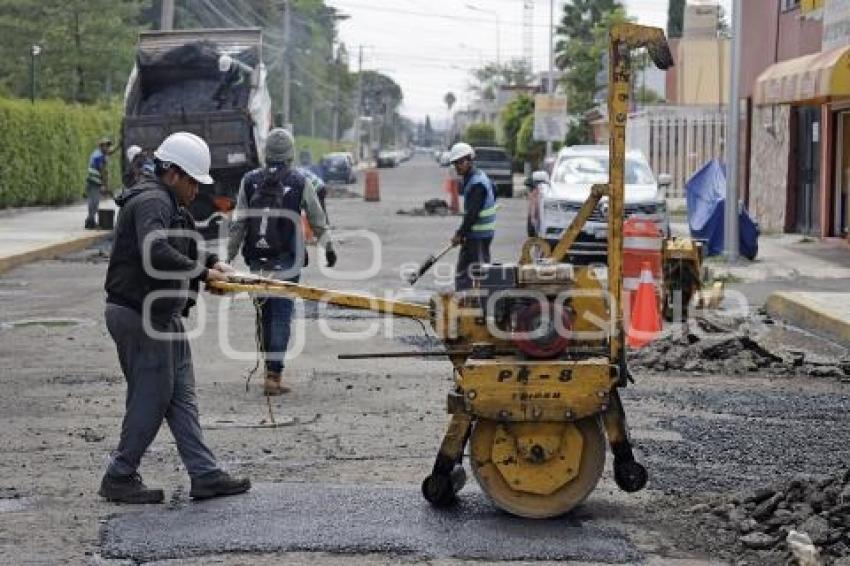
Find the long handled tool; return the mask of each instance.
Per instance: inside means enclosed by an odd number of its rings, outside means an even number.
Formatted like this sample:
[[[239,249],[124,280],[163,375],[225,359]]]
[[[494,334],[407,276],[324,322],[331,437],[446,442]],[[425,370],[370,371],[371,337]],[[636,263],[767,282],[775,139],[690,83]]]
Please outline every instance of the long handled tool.
[[[416,272],[410,273],[407,277],[407,282],[411,285],[415,284],[430,268],[446,254],[455,247],[455,244],[451,242],[438,252],[428,257],[420,266]]]

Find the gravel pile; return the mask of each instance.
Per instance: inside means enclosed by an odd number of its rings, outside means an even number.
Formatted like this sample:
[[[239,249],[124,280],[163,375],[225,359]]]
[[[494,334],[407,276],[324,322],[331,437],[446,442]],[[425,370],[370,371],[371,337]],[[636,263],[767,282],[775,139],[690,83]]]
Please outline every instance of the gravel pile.
[[[445,200],[435,198],[425,202],[422,208],[404,209],[398,209],[397,214],[401,215],[424,216],[446,216],[450,214],[449,205]]]
[[[850,379],[850,359],[820,359],[803,351],[778,349],[767,346],[761,337],[772,323],[764,320],[740,321],[731,328],[706,319],[697,319],[699,332],[669,332],[642,349],[631,351],[629,355],[630,364],[633,368],[651,371],[677,371],[712,374],[722,372],[728,375],[742,375],[764,371],[776,376],[802,376]]]
[[[836,476],[800,476],[779,487],[759,489],[742,497],[710,504],[699,504],[690,509],[691,513],[702,516],[706,523],[715,524],[717,528],[730,528],[737,533],[737,542],[741,550],[777,555],[785,552],[787,561],[791,556],[786,540],[789,533],[793,530],[807,534],[817,548],[825,564],[850,565],[850,471]]]

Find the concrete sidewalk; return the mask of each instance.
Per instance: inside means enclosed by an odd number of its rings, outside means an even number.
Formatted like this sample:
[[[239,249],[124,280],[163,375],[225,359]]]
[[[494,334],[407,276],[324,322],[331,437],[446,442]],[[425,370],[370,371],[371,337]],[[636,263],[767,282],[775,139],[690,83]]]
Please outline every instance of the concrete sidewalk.
[[[82,227],[88,210],[85,204],[60,207],[31,208],[20,210],[3,211],[0,215],[0,274],[30,262],[53,258],[87,248],[111,235],[111,231],[86,230]],[[101,205],[108,207],[107,200]]]
[[[753,261],[743,259],[735,265],[728,266],[722,261],[709,260],[708,264],[714,276],[726,279],[728,288],[743,293],[751,305],[763,305],[770,315],[846,346],[850,346],[850,244],[841,240],[814,240],[797,234],[766,235],[759,239],[759,256]]]

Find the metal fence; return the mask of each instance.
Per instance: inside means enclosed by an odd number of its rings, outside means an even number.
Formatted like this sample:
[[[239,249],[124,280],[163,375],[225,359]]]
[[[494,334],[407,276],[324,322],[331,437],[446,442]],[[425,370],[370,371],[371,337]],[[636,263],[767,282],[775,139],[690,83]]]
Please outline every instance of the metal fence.
[[[656,175],[666,173],[671,175],[672,183],[668,190],[667,198],[680,198],[685,196],[684,187],[691,175],[713,158],[723,159],[726,120],[723,108],[697,106],[693,107],[653,107],[642,110],[630,116],[627,131],[627,147],[642,150],[647,157]]]

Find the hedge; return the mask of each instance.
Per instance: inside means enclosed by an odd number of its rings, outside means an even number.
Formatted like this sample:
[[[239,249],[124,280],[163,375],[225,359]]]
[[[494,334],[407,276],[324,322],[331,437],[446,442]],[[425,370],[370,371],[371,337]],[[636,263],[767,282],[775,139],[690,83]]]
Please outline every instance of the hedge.
[[[80,200],[83,196],[89,157],[101,137],[109,135],[117,144],[121,116],[119,107],[101,107],[74,105],[56,101],[37,101],[33,104],[27,100],[0,98],[0,208],[40,205],[58,205]],[[120,181],[120,155],[116,153],[111,157],[109,175],[111,188],[117,188]]]

